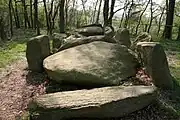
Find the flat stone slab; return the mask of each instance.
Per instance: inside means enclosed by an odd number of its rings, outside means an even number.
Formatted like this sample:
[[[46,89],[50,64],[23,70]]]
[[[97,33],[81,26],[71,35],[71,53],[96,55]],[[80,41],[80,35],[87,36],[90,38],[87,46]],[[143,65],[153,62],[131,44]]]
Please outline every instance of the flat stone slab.
[[[45,69],[50,79],[54,80],[60,83],[65,83],[69,84],[69,83],[77,85],[86,86],[107,86],[118,85],[122,84],[123,79],[124,80],[128,80],[129,77],[135,76],[137,67],[138,66],[138,62],[131,50],[130,50],[126,47],[122,45],[109,43],[100,41],[95,41],[97,42],[93,42],[86,44],[81,45],[61,51],[46,58],[43,63]]]
[[[62,92],[58,92],[56,93],[43,95],[36,98],[32,101],[29,105],[30,110],[35,112],[40,113],[40,117],[44,119],[58,120],[62,118],[96,118],[122,117],[123,116],[143,108],[147,106],[155,100],[157,95],[156,88],[152,86],[118,86],[114,86],[112,87],[108,87],[98,88],[87,90],[81,90]]]

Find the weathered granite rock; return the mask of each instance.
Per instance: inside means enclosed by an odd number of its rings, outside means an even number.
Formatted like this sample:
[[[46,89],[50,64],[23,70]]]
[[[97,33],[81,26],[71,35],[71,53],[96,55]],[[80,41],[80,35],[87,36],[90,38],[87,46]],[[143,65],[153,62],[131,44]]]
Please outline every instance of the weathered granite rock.
[[[28,64],[29,71],[30,70],[34,72],[42,72],[43,70],[43,61],[46,57],[50,55],[50,47],[49,40],[48,36],[44,35],[41,35],[30,39],[27,43],[26,55]]]
[[[64,39],[68,36],[66,34],[60,33],[53,33],[52,37],[53,43],[53,50],[58,49],[59,49],[62,44],[63,44],[63,39]]]
[[[106,27],[105,28],[105,36],[110,37],[108,38],[112,38],[115,34],[114,29],[112,26],[108,26]]]
[[[114,87],[110,87],[98,88],[87,90],[81,90],[65,92],[61,92],[39,96],[32,101],[29,105],[30,112],[31,111],[41,114],[36,118],[40,119],[47,120],[56,120],[68,118],[110,118],[121,117],[141,109],[147,106],[153,102],[156,98],[157,95],[156,88],[151,86],[130,86],[126,87],[122,86],[116,86]]]
[[[73,47],[78,46],[84,44],[90,43],[96,41],[103,41],[112,43],[116,43],[115,42],[113,39],[107,38],[105,37],[107,36],[101,35],[92,36],[86,37],[78,37],[78,38],[74,35],[72,35],[70,36],[62,41],[64,41],[64,42],[61,46],[58,51],[59,51]]]
[[[167,60],[166,55],[163,48],[159,43],[153,42],[139,42],[137,45],[137,49],[140,54],[139,54],[141,58],[145,68],[146,68],[146,72],[150,75],[155,85],[160,88],[167,89],[173,89],[173,77],[171,76]]]
[[[83,27],[76,30],[77,33],[78,31],[78,33],[83,35],[84,36],[91,36],[100,35],[104,35],[104,31],[102,25],[98,24],[93,24],[91,25],[83,26]]]
[[[152,42],[152,38],[150,34],[146,32],[141,33],[138,37],[137,35],[136,39],[133,41],[131,48],[134,50],[136,50],[136,46],[138,42]]]
[[[125,28],[121,28],[117,30],[114,37],[117,42],[118,43],[122,44],[128,47],[132,46],[131,45],[130,37],[129,30]]]
[[[115,31],[114,33],[114,28],[112,26],[109,26],[105,27],[105,37],[107,42],[113,43],[117,43],[115,39],[114,40]]]
[[[118,85],[122,82],[120,81],[127,79],[127,78],[135,75],[136,74],[137,60],[131,52],[127,47],[116,44],[109,43],[105,42],[98,41],[86,44],[64,50],[50,56],[44,60],[44,67],[49,77],[61,83],[62,82],[66,82],[75,84],[80,85],[96,86],[113,85]]]

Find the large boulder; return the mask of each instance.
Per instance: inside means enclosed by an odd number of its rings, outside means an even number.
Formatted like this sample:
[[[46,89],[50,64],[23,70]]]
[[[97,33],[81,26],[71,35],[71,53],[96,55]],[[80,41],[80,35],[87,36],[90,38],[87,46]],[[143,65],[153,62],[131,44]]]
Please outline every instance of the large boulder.
[[[105,29],[105,34],[104,32],[107,43],[108,42],[114,43],[117,43],[115,39],[113,38],[115,34],[114,29],[112,26],[106,26]]]
[[[66,34],[62,33],[53,33],[52,37],[53,43],[53,51],[54,51],[58,50],[63,43],[63,39],[64,39],[68,36]]]
[[[97,88],[89,90],[79,90],[75,91],[61,92],[39,96],[32,101],[29,105],[29,107],[30,111],[35,112],[39,114],[39,116],[36,116],[38,120],[40,119],[47,120],[56,120],[70,118],[113,118],[120,117],[124,116],[141,109],[147,106],[152,103],[156,100],[157,92],[155,87],[149,86],[131,86],[127,87],[119,86],[114,86],[116,87],[111,87]]]
[[[50,45],[48,36],[44,35],[39,35],[41,36],[34,37],[30,39],[27,43],[26,56],[28,64],[29,71],[30,70],[34,72],[42,72],[43,70],[43,61],[46,57],[50,55]]]
[[[72,35],[67,38],[63,40],[63,44],[61,46],[58,50],[59,51],[73,47],[78,46],[84,44],[90,43],[96,41],[104,41],[106,42],[115,43],[115,41],[113,39],[109,38],[104,35],[98,35],[94,36],[82,37],[79,36],[79,37],[75,35]]]
[[[76,32],[77,32],[82,35],[85,36],[90,36],[99,35],[103,35],[104,33],[103,27],[99,24],[94,24],[90,25],[84,26],[83,27],[76,30]]]
[[[128,47],[132,46],[131,45],[130,36],[129,30],[125,28],[121,28],[117,30],[115,36],[114,37],[117,42],[118,43],[122,44]]]
[[[136,59],[131,53],[131,51],[124,46],[122,46],[118,44],[114,44],[105,42],[97,41],[98,42],[94,42],[67,49],[50,56],[44,60],[44,67],[47,73],[50,78],[59,82],[64,82],[73,83],[79,85],[99,86],[110,85],[118,85],[122,82],[120,81],[127,79],[127,78],[135,75],[136,73],[137,60]]]
[[[153,42],[139,42],[137,45],[137,49],[139,53],[141,59],[147,73],[152,79],[155,85],[160,88],[165,89],[173,89],[173,77],[171,76],[167,60],[166,55],[163,48],[159,43]]]
[[[111,26],[106,26],[105,29],[105,36],[111,38],[115,35],[114,28]]]

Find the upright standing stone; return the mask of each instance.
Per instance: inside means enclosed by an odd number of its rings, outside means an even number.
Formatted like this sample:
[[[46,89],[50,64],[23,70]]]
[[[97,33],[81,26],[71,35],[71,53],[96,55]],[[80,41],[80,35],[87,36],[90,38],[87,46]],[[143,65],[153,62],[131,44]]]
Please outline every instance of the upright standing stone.
[[[142,33],[136,37],[136,38],[133,42],[131,46],[131,49],[135,50],[136,48],[137,43],[140,42],[152,42],[152,38],[151,35],[146,32],[144,32]]]
[[[167,89],[172,89],[173,87],[173,77],[171,76],[167,60],[166,55],[163,48],[159,43],[151,42],[139,42],[137,45],[137,49],[140,54],[141,60],[142,58],[142,64],[143,62],[145,69],[146,67],[146,72],[149,74],[153,81],[156,86],[160,88]]]
[[[118,30],[117,31],[114,37],[117,42],[126,46],[129,47],[131,46],[130,37],[129,30],[125,28],[121,28]]]
[[[43,61],[46,57],[50,55],[50,47],[49,40],[48,36],[44,35],[41,35],[30,39],[27,43],[26,55],[29,69],[30,70],[34,72],[42,72],[43,70]]]

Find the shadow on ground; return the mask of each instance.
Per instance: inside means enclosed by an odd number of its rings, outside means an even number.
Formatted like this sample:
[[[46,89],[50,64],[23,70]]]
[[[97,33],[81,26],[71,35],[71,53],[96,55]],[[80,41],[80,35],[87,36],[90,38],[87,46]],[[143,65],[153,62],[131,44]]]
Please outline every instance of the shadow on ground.
[[[61,83],[61,84],[53,80],[49,79],[45,72],[44,73],[40,73],[32,72],[29,71],[27,75],[26,74],[26,78],[27,84],[32,85],[38,86],[40,87],[44,87],[45,89],[45,93],[52,93],[66,91],[78,90],[83,89],[92,89],[92,87],[84,86],[79,86],[71,84],[65,84]]]

